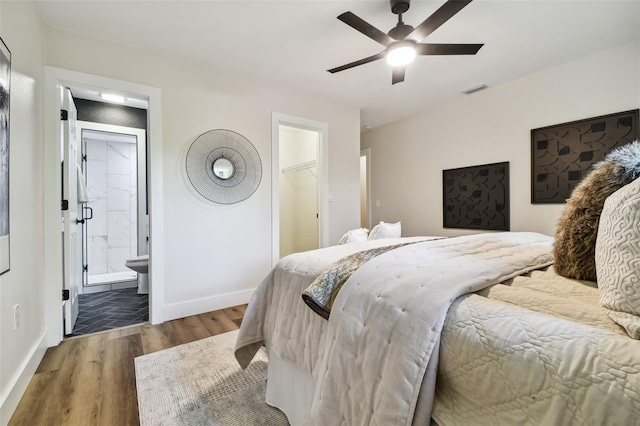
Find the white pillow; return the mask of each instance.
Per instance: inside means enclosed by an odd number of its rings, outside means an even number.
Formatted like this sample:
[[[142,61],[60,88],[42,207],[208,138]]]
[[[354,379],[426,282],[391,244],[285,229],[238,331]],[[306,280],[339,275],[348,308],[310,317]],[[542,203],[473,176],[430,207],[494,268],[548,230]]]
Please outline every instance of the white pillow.
[[[393,223],[386,223],[382,221],[372,229],[368,236],[368,240],[380,239],[393,238],[401,238],[401,222]]]
[[[597,281],[600,292],[602,306],[611,319],[626,329],[627,333],[634,339],[640,339],[640,177],[633,182],[623,187],[612,194],[606,199],[600,219],[595,249]]]
[[[360,228],[358,229],[350,230],[345,233],[339,240],[338,245],[340,245],[357,242],[366,241],[367,239],[369,229],[365,228]]]

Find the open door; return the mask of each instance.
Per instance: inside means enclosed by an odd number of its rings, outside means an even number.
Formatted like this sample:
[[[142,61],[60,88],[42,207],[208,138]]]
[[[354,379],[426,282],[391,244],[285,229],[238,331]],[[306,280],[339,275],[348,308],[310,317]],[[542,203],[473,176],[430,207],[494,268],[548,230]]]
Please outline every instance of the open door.
[[[78,204],[77,190],[78,168],[78,156],[76,130],[77,111],[69,88],[61,87],[61,140],[63,157],[62,162],[62,201],[63,239],[63,285],[65,292],[64,311],[65,335],[71,334],[78,316],[78,299],[79,287],[82,283],[81,239],[80,230],[82,206]]]

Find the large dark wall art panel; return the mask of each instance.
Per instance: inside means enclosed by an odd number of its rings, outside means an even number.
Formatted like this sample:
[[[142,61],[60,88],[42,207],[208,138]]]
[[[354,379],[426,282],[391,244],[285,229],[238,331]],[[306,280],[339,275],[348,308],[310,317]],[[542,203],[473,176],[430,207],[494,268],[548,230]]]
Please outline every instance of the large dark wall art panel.
[[[569,197],[573,189],[590,170],[592,165],[603,159],[612,149],[640,138],[639,110],[633,110],[531,130],[532,188],[531,202],[535,204],[550,203],[564,203]]]
[[[503,162],[448,170],[443,170],[443,227],[448,228],[457,228],[508,231],[510,226],[509,221],[509,162]]]

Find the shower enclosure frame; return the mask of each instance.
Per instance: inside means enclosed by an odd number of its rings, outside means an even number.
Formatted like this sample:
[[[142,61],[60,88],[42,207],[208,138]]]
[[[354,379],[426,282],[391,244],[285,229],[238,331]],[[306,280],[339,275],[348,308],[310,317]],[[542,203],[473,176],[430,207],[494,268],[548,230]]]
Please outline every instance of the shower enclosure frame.
[[[142,129],[82,121],[78,121],[77,127],[82,146],[83,170],[87,180],[86,165],[86,147],[84,130],[136,137],[137,181],[136,185],[137,207],[136,231],[137,241],[137,256],[148,254],[149,228],[149,222],[147,188],[147,181],[146,130]],[[88,276],[89,272],[88,265],[90,261],[87,251],[87,227],[90,222],[92,214],[88,214],[82,227],[83,248],[82,252],[83,272],[82,292],[93,292],[133,286],[129,284],[123,284],[119,281],[106,283],[97,283],[89,284]]]

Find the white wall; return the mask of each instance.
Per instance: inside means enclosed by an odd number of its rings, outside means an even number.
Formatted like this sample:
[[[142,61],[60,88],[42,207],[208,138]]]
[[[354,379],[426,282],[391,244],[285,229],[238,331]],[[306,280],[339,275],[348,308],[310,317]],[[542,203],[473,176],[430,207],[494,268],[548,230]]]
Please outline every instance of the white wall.
[[[442,170],[461,167],[506,161],[510,162],[511,231],[530,230],[552,235],[563,205],[531,205],[530,200],[530,129],[638,108],[640,104],[640,44],[634,43],[559,66],[503,85],[487,89],[472,95],[461,95],[454,100],[424,111],[417,115],[362,134],[362,147],[372,149],[372,200],[380,200],[381,206],[372,208],[373,223],[383,220],[389,222],[402,220],[403,236],[416,235],[457,235],[471,231],[444,229],[442,225]]]
[[[34,2],[0,2],[0,34],[12,53],[10,132],[10,271],[0,277],[0,424],[6,424],[44,353],[43,339],[46,329],[44,321],[43,248],[43,171],[42,102],[43,51],[41,37],[42,29],[38,10]],[[20,305],[20,326],[13,330],[13,307],[16,303]]]
[[[344,229],[356,227],[359,221],[358,204],[359,111],[325,99],[221,73],[200,64],[174,57],[167,57],[46,27],[45,64],[52,66],[118,79],[160,88],[162,92],[164,208],[164,242],[165,320],[244,302],[271,267],[271,117],[272,111],[329,123],[329,187],[334,199],[329,207],[330,241],[336,243]],[[185,182],[183,174],[184,156],[193,139],[205,131],[218,128],[234,130],[248,138],[260,153],[263,166],[262,181],[257,191],[247,200],[237,205],[222,207],[206,203],[194,195]]]

